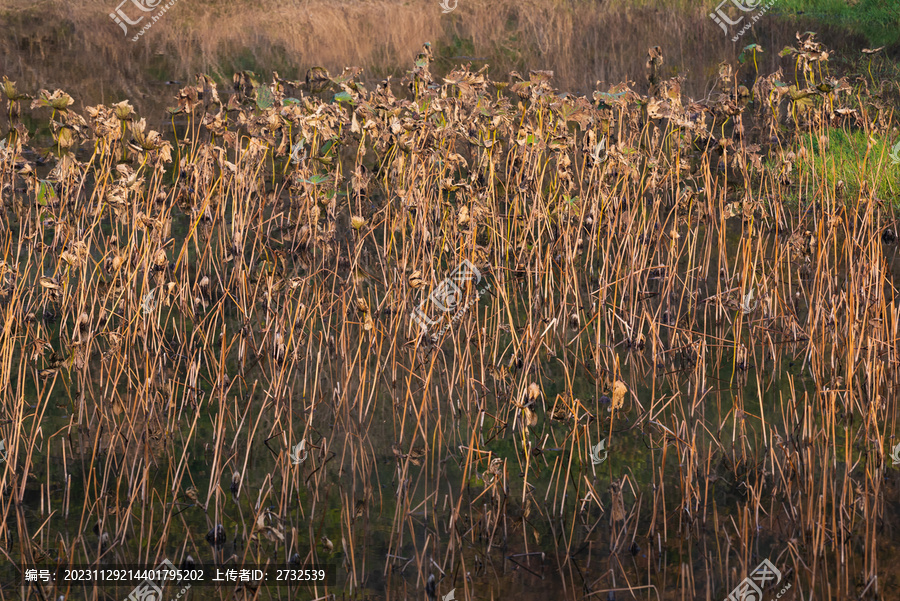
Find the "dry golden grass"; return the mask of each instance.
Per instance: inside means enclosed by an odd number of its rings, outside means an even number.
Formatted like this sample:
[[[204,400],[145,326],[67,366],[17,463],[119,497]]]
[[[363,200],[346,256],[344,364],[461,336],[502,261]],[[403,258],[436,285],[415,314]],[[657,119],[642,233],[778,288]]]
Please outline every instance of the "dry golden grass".
[[[139,108],[156,109],[171,89],[159,86],[166,79],[186,80],[198,71],[221,76],[226,81],[237,70],[277,71],[284,77],[300,77],[310,66],[321,65],[334,72],[348,65],[364,67],[367,78],[376,80],[387,74],[401,75],[424,41],[433,42],[437,55],[436,72],[445,72],[471,56],[488,60],[494,74],[506,74],[511,70],[554,69],[556,85],[565,90],[586,94],[598,80],[609,83],[640,79],[644,65],[643,49],[659,45],[666,51],[665,75],[684,74],[686,91],[697,97],[705,95],[715,78],[714,66],[722,57],[734,54],[734,46],[697,6],[678,0],[662,3],[623,0],[608,2],[541,0],[461,0],[453,13],[442,15],[437,0],[328,2],[320,0],[299,2],[219,3],[181,0],[136,43],[129,41],[107,15],[116,5],[79,0],[70,3],[14,1],[3,11],[15,35],[0,39],[0,60],[6,67],[6,74],[26,88],[61,87],[88,103],[117,101],[126,96]],[[770,20],[757,26],[774,40],[791,42],[795,27]],[[773,51],[760,57],[762,69],[777,69],[777,57]]]

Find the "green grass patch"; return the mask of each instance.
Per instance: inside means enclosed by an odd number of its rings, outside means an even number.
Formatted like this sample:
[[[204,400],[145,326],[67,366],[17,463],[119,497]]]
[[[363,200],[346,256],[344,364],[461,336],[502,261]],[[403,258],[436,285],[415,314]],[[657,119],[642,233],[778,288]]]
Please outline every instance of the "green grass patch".
[[[900,4],[894,0],[779,0],[773,9],[781,14],[794,15],[815,18],[827,23],[842,26],[866,37],[872,46],[889,46],[900,44]]]
[[[843,181],[845,195],[850,198],[857,196],[861,186],[865,184],[870,189],[875,190],[879,197],[900,205],[900,163],[894,163],[890,155],[892,151],[890,139],[882,137],[870,139],[864,131],[860,130],[850,132],[840,129],[830,129],[826,131],[827,142],[816,136],[807,136],[805,145],[808,153],[798,161],[801,172],[806,173],[810,170],[814,171],[816,180],[824,180],[828,188],[832,190],[836,189],[839,181]],[[896,154],[900,155],[900,145]]]

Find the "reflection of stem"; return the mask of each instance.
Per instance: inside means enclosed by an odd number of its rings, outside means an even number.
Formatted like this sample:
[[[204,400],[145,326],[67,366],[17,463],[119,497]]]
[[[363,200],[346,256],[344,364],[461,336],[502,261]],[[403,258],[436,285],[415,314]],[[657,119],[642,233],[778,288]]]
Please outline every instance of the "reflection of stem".
[[[753,61],[755,70],[754,79],[754,84],[755,84],[759,76],[758,64],[757,59],[757,51],[755,47],[752,52],[753,54]],[[751,87],[751,93],[752,95],[752,89],[755,85]],[[753,96],[751,95],[751,100],[754,100]]]
[[[181,151],[174,119],[175,114],[171,112],[171,120],[173,132],[176,144],[175,143],[176,155],[176,160],[174,173],[179,173],[180,168],[181,156]]]

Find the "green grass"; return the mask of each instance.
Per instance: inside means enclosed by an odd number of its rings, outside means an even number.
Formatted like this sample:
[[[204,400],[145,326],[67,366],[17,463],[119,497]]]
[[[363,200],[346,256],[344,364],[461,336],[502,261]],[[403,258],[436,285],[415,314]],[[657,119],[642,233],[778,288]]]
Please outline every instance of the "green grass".
[[[900,45],[900,4],[895,0],[833,0],[779,0],[772,11],[790,15],[800,15],[819,19],[828,23],[845,27],[854,32],[865,36],[872,46],[887,46]]]
[[[841,129],[831,129],[826,131],[828,136],[827,148],[823,148],[819,139],[815,136],[809,136],[805,144],[808,154],[806,158],[800,160],[800,168],[803,173],[813,168],[817,174],[823,175],[829,189],[834,189],[839,181],[844,181],[845,195],[851,199],[857,195],[863,182],[881,198],[900,206],[900,164],[893,163],[890,157],[891,149],[891,140],[884,137],[869,139],[864,131],[859,130],[849,133]]]

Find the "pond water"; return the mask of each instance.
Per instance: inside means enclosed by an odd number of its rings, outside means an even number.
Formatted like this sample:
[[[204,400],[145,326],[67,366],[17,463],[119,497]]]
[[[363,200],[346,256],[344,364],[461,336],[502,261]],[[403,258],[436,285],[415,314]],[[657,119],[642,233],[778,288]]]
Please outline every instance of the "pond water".
[[[860,194],[851,210],[824,193],[799,210],[746,209],[786,190],[716,181],[709,151],[698,152],[690,178],[648,187],[660,142],[642,125],[629,131],[623,109],[616,171],[592,171],[585,153],[572,149],[579,186],[563,191],[567,168],[543,156],[567,126],[549,125],[552,106],[517,113],[535,132],[503,141],[505,156],[492,164],[486,135],[468,132],[474,150],[462,169],[441,119],[422,120],[435,130],[373,152],[377,138],[335,150],[347,129],[365,137],[367,124],[343,114],[335,137],[312,135],[302,160],[255,150],[182,114],[172,117],[178,169],[154,168],[147,152],[87,142],[69,156],[91,166],[80,183],[49,171],[63,160],[45,113],[21,116],[33,138],[22,156],[38,162],[34,178],[11,158],[2,172],[2,365],[0,544],[9,562],[0,573],[0,598],[126,599],[136,585],[23,585],[24,567],[75,564],[99,567],[189,565],[319,567],[329,571],[328,584],[294,588],[256,585],[168,587],[165,598],[268,599],[723,599],[765,560],[778,567],[762,598],[891,598],[899,481],[890,457],[897,416],[898,247],[890,208]],[[720,63],[739,52],[714,24],[644,11],[607,17],[608,26],[571,42],[566,64],[532,57],[489,56],[512,69],[551,68],[554,87],[590,94],[594,82],[644,81],[647,47],[663,46],[665,77],[685,76],[683,91],[697,99],[712,94]],[[9,75],[24,89],[70,85],[79,107],[120,99],[108,90],[154,90],[133,103],[161,129],[175,71],[142,72],[125,86],[113,66],[80,53],[23,69],[38,51],[31,45]],[[785,66],[775,50],[795,42],[796,25],[771,18],[752,30],[766,50],[759,73]],[[435,74],[447,75],[455,46],[479,55],[483,48],[435,38]],[[66,79],[73,60],[96,74],[88,85]],[[442,328],[421,332],[412,317],[416,307]],[[450,118],[462,135],[480,116]],[[825,32],[825,43],[851,44],[841,32]],[[401,138],[406,122],[380,116]],[[458,175],[498,170],[496,181]],[[252,138],[267,141],[271,131],[250,128]],[[258,86],[254,110],[265,113]]]

